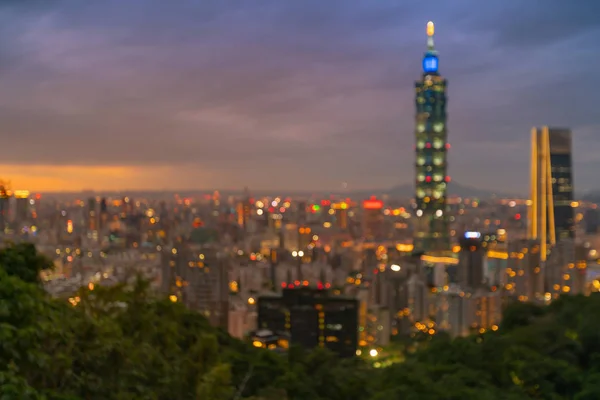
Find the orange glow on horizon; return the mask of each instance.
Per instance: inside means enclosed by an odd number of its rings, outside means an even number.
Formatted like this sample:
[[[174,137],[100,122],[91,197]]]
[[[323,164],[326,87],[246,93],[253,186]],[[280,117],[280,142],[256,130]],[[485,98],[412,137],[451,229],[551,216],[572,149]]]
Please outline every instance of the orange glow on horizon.
[[[1,179],[11,182],[12,186],[28,190],[32,192],[75,192],[84,190],[107,191],[160,189],[177,189],[190,185],[176,170],[181,170],[181,166],[174,167],[168,166],[82,166],[30,165],[0,164]],[[193,179],[199,179],[197,174]]]

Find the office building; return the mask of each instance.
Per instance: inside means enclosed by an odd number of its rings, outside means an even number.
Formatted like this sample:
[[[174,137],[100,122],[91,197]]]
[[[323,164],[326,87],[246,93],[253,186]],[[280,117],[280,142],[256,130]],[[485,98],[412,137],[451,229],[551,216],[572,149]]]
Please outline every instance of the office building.
[[[9,220],[10,200],[10,191],[5,188],[2,184],[0,187],[0,232],[4,232],[6,228],[7,224]]]
[[[447,173],[447,151],[449,147],[447,142],[446,113],[446,91],[447,81],[438,73],[438,56],[433,43],[434,25],[430,21],[427,25],[428,48],[423,60],[423,72],[422,79],[416,82],[416,185],[415,208],[416,224],[414,228],[414,243],[416,251],[438,251],[449,250],[449,238],[448,221],[446,213],[446,205],[447,183],[451,180]]]
[[[26,190],[14,190],[15,206],[15,219],[18,226],[19,231],[24,228],[25,224],[29,221],[31,215],[30,212],[30,202],[29,195],[30,197],[30,192]]]
[[[458,270],[458,280],[460,287],[464,290],[473,291],[476,289],[484,287],[486,283],[484,278],[484,261],[486,257],[486,253],[485,249],[482,245],[482,238],[480,232],[466,232],[460,240],[460,248]]]
[[[169,250],[163,251],[161,264],[162,274],[162,290],[175,301],[181,301],[187,306],[205,315],[212,325],[227,329],[229,301],[229,261],[225,255],[219,253],[213,246],[207,245],[203,246],[192,244],[182,244]]]
[[[573,198],[571,140],[571,132],[566,129],[558,129],[545,126],[541,128],[533,128],[531,134],[531,197],[528,212],[528,238],[539,241],[541,246],[541,261],[545,262],[551,248],[558,240],[567,239],[574,239],[575,230],[574,223],[574,213],[572,207]]]
[[[87,224],[87,228],[89,232],[98,231],[98,216],[96,208],[97,208],[97,203],[95,197],[90,197],[88,200],[87,218],[88,222]]]
[[[328,290],[321,290],[308,287],[292,288],[283,290],[281,295],[268,295],[260,296],[257,301],[258,316],[257,331],[271,331],[274,338],[289,337],[291,344],[296,344],[306,348],[325,347],[342,357],[350,357],[355,355],[358,343],[358,303],[356,299],[330,295]]]
[[[376,199],[373,195],[370,199],[363,201],[363,236],[368,240],[377,240],[383,238],[384,221],[383,216],[383,201]]]

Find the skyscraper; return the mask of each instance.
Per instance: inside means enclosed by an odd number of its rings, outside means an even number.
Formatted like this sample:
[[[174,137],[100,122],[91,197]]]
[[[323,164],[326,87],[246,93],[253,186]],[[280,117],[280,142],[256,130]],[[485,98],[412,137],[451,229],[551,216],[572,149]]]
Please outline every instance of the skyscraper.
[[[446,81],[438,72],[438,58],[433,39],[434,25],[431,21],[427,23],[428,49],[423,58],[423,72],[422,79],[416,82],[416,188],[415,209],[416,223],[414,237],[415,250],[422,251],[437,251],[449,249],[448,220],[446,214],[446,202],[447,184],[450,180],[447,171],[446,152],[449,147],[447,143],[446,114]]]
[[[383,235],[383,228],[384,220],[382,211],[384,206],[383,201],[379,200],[373,196],[368,200],[363,201],[363,236],[369,240],[375,240],[382,239]]]
[[[573,192],[571,150],[571,132],[566,129],[549,128],[545,126],[540,128],[533,128],[531,134],[531,196],[528,213],[528,238],[540,241],[541,260],[545,261],[549,250],[548,245],[553,245],[560,239],[573,239],[575,233],[573,208],[572,210]]]

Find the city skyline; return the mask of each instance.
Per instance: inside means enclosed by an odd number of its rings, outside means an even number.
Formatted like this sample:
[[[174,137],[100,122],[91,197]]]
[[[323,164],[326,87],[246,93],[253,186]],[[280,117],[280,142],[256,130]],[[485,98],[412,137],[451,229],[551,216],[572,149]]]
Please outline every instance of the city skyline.
[[[383,188],[412,182],[414,167],[414,82],[420,75],[425,21],[436,22],[436,46],[440,51],[440,67],[449,81],[449,172],[454,180],[469,186],[527,193],[529,130],[535,125],[566,127],[573,131],[574,181],[582,191],[596,188],[593,174],[600,165],[600,142],[592,136],[600,127],[593,102],[585,98],[599,84],[582,76],[591,75],[599,61],[594,40],[600,27],[593,10],[581,15],[563,2],[496,2],[472,9],[473,1],[431,2],[429,7],[399,6],[394,2],[288,2],[244,2],[239,5],[167,6],[162,2],[130,1],[127,7],[116,1],[79,5],[69,1],[56,1],[50,6],[37,2],[7,2],[0,8],[0,138],[7,144],[0,167],[0,178],[12,181],[15,187],[40,191],[81,190],[234,188],[336,190],[346,181],[349,190]]]

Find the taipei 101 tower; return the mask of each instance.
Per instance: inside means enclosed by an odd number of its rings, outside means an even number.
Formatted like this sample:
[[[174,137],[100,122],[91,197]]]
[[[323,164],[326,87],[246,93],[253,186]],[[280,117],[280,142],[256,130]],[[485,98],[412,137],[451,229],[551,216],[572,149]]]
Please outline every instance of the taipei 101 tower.
[[[427,22],[427,49],[422,62],[423,77],[416,83],[416,190],[414,216],[416,220],[414,227],[414,251],[431,252],[450,250],[448,220],[446,213],[447,185],[451,178],[447,174],[447,152],[450,147],[447,141],[446,112],[447,101],[446,94],[447,81],[438,73],[438,54],[434,47],[434,22]]]

